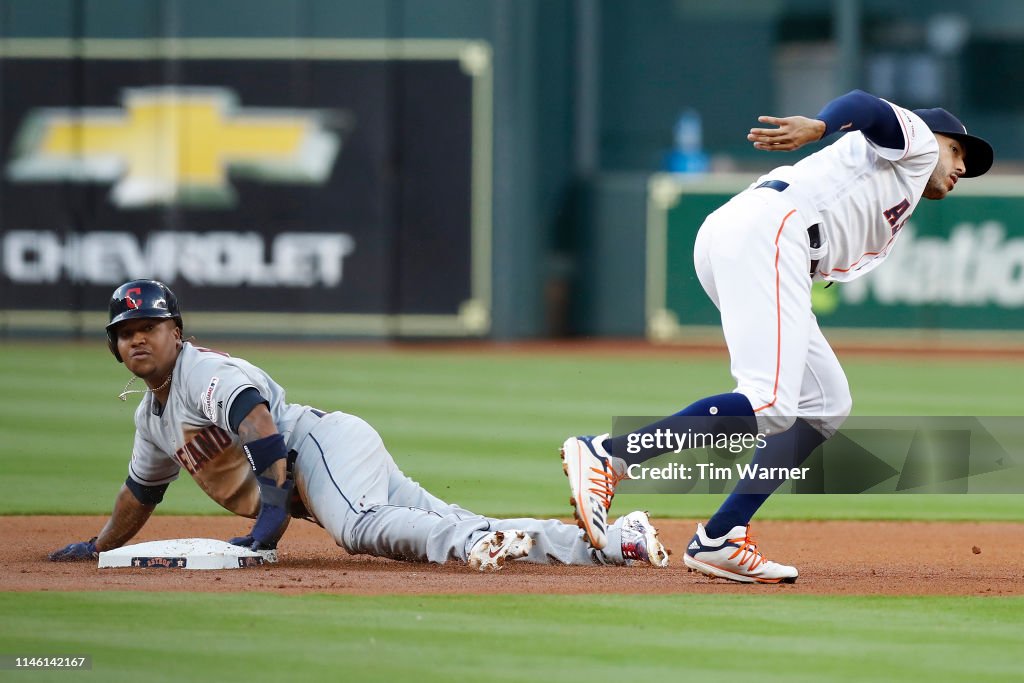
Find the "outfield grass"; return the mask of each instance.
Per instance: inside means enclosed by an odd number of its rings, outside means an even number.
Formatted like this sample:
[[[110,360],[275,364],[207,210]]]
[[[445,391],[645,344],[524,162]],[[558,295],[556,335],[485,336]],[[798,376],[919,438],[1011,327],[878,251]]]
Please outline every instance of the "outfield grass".
[[[762,682],[1020,680],[1016,656],[1024,599],[810,597],[769,595],[753,599],[738,595],[668,596],[448,596],[388,597],[109,593],[25,594],[0,593],[0,614],[20,616],[0,622],[4,653],[92,655],[92,672],[49,672],[48,680],[157,681],[210,680],[489,681],[746,680]],[[34,672],[24,680],[39,680],[43,672]]]
[[[730,388],[727,360],[687,356],[649,358],[408,351],[228,344],[224,348],[263,367],[287,388],[290,400],[359,414],[376,427],[403,470],[435,493],[475,511],[495,515],[567,515],[567,489],[556,453],[560,443],[569,434],[607,432],[613,415],[664,415],[699,397]],[[115,398],[129,374],[106,353],[102,344],[10,343],[1,345],[0,371],[6,391],[0,394],[0,440],[3,444],[4,475],[0,480],[0,514],[106,513],[124,478],[132,442],[132,415],[138,396],[123,404]],[[859,415],[1024,415],[1024,398],[1017,382],[1023,365],[973,360],[960,363],[925,359],[874,360],[855,358],[845,362]],[[770,499],[761,518],[1024,519],[1020,496],[779,496]],[[622,495],[615,504],[618,509],[647,508],[657,516],[705,517],[716,507],[718,497],[690,495]],[[164,514],[218,514],[222,512],[187,477],[172,486],[159,511]]]
[[[795,596],[754,587],[744,595],[614,596],[416,596],[388,597],[119,593],[0,593],[0,654],[89,654],[95,659],[92,672],[0,672],[0,679],[129,681],[236,680],[560,680],[699,680],[816,681],[1020,680],[1015,653],[1024,598],[827,597]],[[667,415],[695,398],[730,389],[726,360],[688,357],[606,357],[338,349],[231,344],[225,348],[262,366],[287,388],[293,401],[360,414],[378,428],[402,469],[443,497],[487,514],[567,515],[567,489],[556,453],[565,435],[606,431],[614,414]],[[0,513],[106,513],[127,472],[135,400],[123,404],[114,399],[128,377],[98,341],[87,345],[5,343],[0,354],[0,435],[4,473],[0,478]],[[857,358],[845,362],[859,415],[1024,415],[1024,400],[1019,391],[1020,363],[908,359],[877,361]],[[760,514],[767,518],[1024,519],[1020,496],[888,496],[774,496]],[[717,496],[619,496],[616,509],[648,508],[657,516],[706,517],[718,503]],[[220,510],[186,478],[170,487],[162,513],[215,514]]]

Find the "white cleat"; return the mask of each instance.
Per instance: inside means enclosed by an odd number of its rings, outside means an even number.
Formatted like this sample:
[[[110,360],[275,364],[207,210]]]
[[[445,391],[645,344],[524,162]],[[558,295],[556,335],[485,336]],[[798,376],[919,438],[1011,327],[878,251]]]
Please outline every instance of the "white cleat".
[[[757,548],[756,543],[749,533],[749,527],[739,526],[735,527],[723,537],[716,539],[709,539],[702,524],[698,524],[697,529],[684,556],[684,562],[689,569],[714,577],[718,577],[745,583],[796,583],[799,571],[794,567],[769,561]]]
[[[570,502],[574,509],[574,516],[590,545],[599,551],[607,545],[607,523],[608,513],[618,482],[628,477],[615,471],[611,457],[601,444],[609,435],[605,434],[594,437],[589,436],[571,437],[564,442],[561,452],[564,472],[569,480],[571,492]]]
[[[669,552],[658,537],[658,531],[651,522],[646,511],[634,511],[620,519],[618,523],[621,528],[621,548],[623,557],[627,566],[632,566],[638,564],[647,564],[660,568],[668,566],[669,562]]]
[[[506,561],[518,559],[527,555],[535,544],[533,540],[525,531],[508,530],[489,533],[474,545],[468,556],[467,561],[469,566],[480,571],[495,571],[501,569]]]

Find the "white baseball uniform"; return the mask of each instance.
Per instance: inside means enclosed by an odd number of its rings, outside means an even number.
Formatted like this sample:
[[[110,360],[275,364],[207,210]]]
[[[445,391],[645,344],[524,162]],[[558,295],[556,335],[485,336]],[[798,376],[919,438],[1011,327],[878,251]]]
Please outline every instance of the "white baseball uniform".
[[[761,430],[776,433],[789,427],[795,418],[828,416],[832,419],[815,425],[830,437],[851,409],[852,401],[845,374],[819,328],[811,307],[811,261],[818,261],[813,278],[841,282],[855,279],[880,265],[894,247],[901,230],[920,199],[938,159],[938,143],[926,124],[915,113],[889,103],[901,123],[904,141],[903,149],[882,148],[855,131],[791,166],[778,167],[707,217],[696,237],[694,261],[699,281],[720,311],[737,389],[750,400]],[[822,245],[812,251],[807,228],[818,224]]]

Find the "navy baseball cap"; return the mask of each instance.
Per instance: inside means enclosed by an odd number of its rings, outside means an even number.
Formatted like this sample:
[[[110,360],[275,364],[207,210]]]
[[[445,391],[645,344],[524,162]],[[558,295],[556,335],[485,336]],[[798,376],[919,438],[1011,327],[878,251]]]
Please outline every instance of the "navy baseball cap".
[[[966,152],[965,165],[966,171],[962,177],[975,177],[985,174],[993,164],[994,153],[990,144],[984,139],[968,134],[965,126],[953,115],[942,108],[913,110],[928,126],[933,133],[937,133],[951,137],[961,142]]]

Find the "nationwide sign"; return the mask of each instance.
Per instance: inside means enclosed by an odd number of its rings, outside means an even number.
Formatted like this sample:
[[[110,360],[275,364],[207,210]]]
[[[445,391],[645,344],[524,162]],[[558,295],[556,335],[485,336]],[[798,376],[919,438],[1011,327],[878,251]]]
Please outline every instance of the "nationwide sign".
[[[1018,176],[988,176],[958,186],[955,192],[942,201],[921,201],[902,230],[901,238],[883,266],[859,279],[826,288],[823,282],[815,282],[812,294],[813,311],[823,328],[900,329],[987,330],[1024,330],[1024,184]],[[695,327],[720,325],[720,316],[694,276],[692,261],[693,242],[704,217],[750,183],[750,176],[725,176],[687,182],[661,173],[649,182],[647,310],[648,336],[660,340],[684,339],[699,334]]]
[[[491,66],[489,46],[473,41],[360,41],[186,40],[161,43],[168,56],[156,59],[152,41],[5,41],[0,47],[0,169],[0,330],[60,329],[83,324],[81,314],[100,316],[114,287],[128,278],[149,277],[165,280],[177,293],[185,311],[204,330],[265,332],[270,334],[463,336],[487,334],[490,326]]]

